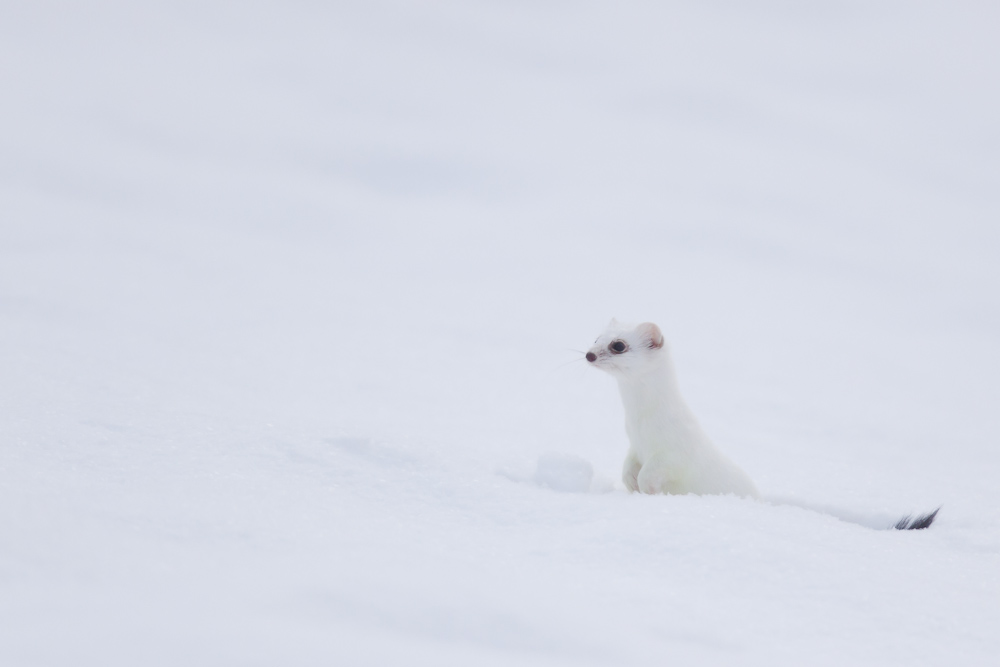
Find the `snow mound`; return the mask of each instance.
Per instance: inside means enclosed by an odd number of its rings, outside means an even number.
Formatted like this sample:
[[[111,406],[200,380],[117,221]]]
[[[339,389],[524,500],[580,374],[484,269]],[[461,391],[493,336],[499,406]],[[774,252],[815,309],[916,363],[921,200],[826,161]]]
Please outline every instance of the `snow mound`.
[[[540,456],[532,480],[536,484],[558,492],[569,493],[598,493],[607,492],[613,490],[613,484],[608,480],[600,476],[595,476],[591,463],[576,455],[549,452]]]
[[[593,466],[587,461],[574,455],[547,453],[539,457],[533,480],[538,484],[556,491],[582,493],[588,492],[594,475]]]
[[[529,473],[523,468],[519,470],[504,468],[497,469],[497,474],[517,483],[540,487],[561,493],[607,493],[615,490],[615,484],[611,479],[594,472],[593,464],[575,454],[548,452],[539,456],[534,471]]]

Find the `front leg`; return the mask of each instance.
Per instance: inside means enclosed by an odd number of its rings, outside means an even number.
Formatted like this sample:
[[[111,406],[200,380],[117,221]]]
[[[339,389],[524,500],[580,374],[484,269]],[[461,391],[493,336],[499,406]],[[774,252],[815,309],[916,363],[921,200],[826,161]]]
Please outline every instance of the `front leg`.
[[[629,492],[635,492],[639,491],[638,478],[642,465],[630,451],[624,462],[622,474],[622,480]]]

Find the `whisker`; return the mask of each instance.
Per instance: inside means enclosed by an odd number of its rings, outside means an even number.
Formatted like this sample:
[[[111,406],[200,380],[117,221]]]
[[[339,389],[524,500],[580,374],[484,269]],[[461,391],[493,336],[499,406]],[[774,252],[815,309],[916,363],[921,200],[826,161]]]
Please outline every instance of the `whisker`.
[[[571,364],[583,361],[583,358],[577,358],[579,359],[574,359],[570,361],[559,365],[553,368],[552,373]]]

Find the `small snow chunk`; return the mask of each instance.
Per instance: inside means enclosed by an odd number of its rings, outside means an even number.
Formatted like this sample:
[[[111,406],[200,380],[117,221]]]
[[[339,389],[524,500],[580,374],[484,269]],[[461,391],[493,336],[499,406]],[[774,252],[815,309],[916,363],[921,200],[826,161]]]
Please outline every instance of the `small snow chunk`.
[[[546,453],[539,457],[533,480],[536,484],[561,492],[568,492],[585,493],[590,491],[594,473],[592,465],[587,461],[575,455],[567,454]]]

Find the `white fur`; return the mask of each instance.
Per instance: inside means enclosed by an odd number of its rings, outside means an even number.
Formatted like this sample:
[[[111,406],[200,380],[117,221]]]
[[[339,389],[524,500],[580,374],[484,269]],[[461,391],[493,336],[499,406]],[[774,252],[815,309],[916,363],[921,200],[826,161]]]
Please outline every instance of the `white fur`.
[[[718,450],[703,431],[681,396],[669,352],[658,327],[650,322],[631,327],[612,321],[608,328],[597,340],[588,353],[588,360],[594,366],[612,375],[617,379],[625,412],[626,430],[631,444],[623,467],[623,481],[629,490],[645,493],[694,494],[732,494],[758,498],[757,489],[747,474]],[[624,352],[616,354],[610,348],[618,340],[628,345]]]

